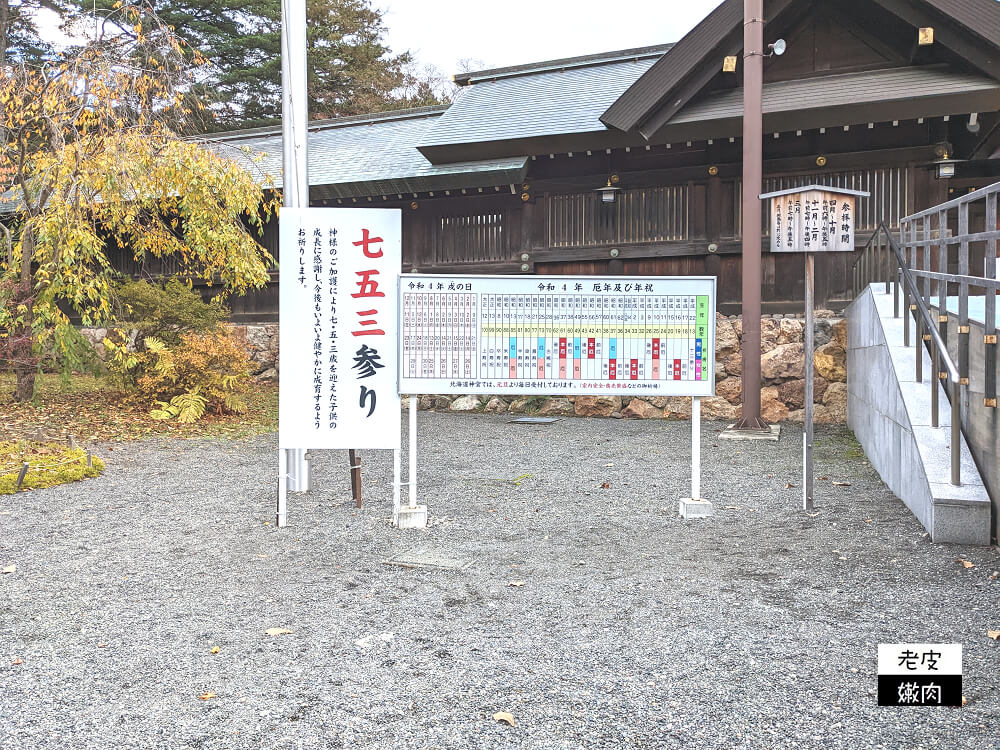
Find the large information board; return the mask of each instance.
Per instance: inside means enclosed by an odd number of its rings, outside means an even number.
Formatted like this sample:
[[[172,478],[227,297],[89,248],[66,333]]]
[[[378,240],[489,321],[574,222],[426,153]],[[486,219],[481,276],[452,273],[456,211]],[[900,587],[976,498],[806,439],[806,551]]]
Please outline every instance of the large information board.
[[[432,394],[511,393],[558,395],[665,395],[710,396],[714,393],[714,362],[716,283],[715,277],[615,277],[420,275],[407,274],[400,277],[399,378],[401,393]]]

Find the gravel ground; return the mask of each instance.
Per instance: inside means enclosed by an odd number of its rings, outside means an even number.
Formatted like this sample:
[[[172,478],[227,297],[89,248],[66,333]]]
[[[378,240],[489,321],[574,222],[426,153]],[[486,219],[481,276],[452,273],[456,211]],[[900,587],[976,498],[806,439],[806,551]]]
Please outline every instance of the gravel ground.
[[[716,504],[712,520],[684,522],[676,514],[676,498],[688,492],[688,422],[568,419],[549,426],[514,426],[501,417],[421,413],[421,497],[430,507],[432,526],[404,533],[390,527],[391,454],[365,452],[366,508],[352,508],[344,451],[321,453],[314,462],[314,493],[290,500],[290,527],[278,531],[272,524],[276,436],[243,441],[149,441],[103,449],[110,467],[99,480],[0,498],[0,567],[16,563],[16,573],[0,576],[0,748],[23,748],[707,748],[931,748],[996,749],[1000,743],[1000,645],[985,634],[1000,627],[997,549],[933,545],[902,503],[885,488],[844,429],[818,427],[816,515],[800,511],[799,471],[801,431],[786,425],[779,443],[718,442],[719,423],[705,425],[703,494]],[[876,643],[964,642],[966,708],[880,708],[875,705]],[[473,562],[464,570],[403,569],[383,562],[415,546]],[[492,720],[497,711],[512,712],[516,728]]]

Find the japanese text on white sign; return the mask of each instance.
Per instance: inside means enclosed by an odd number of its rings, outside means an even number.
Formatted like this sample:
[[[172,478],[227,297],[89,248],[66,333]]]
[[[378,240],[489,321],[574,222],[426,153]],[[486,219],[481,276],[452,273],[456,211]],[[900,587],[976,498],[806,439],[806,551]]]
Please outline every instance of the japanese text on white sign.
[[[285,208],[280,210],[280,349],[279,442],[281,448],[398,448],[400,442],[396,350],[398,310],[397,281],[401,260],[400,211],[391,209]]]
[[[401,320],[400,361],[400,387],[402,393],[512,393],[622,395],[713,395],[714,386],[715,278],[698,277],[619,277],[611,278],[544,276],[505,277],[406,275],[400,277]]]

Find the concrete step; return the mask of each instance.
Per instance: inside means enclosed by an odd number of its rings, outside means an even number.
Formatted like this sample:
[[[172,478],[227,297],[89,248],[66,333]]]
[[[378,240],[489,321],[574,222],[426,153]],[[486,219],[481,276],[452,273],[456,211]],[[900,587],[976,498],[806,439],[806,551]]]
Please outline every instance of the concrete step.
[[[951,413],[948,398],[932,369],[927,350],[922,350],[923,383],[916,380],[916,354],[914,346],[903,347],[903,318],[893,318],[893,296],[884,294],[884,286],[873,284],[862,292],[847,309],[848,331],[848,422],[882,479],[925,526],[934,542],[986,545],[990,544],[991,500],[964,437],[961,438],[961,486],[951,485]],[[939,390],[939,427],[931,427],[931,387]]]

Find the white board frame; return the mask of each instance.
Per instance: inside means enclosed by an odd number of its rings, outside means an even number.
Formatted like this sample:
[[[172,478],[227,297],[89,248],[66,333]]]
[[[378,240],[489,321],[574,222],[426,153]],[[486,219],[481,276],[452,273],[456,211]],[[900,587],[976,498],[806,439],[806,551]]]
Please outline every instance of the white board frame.
[[[639,277],[551,276],[547,275],[481,276],[458,274],[404,274],[399,278],[399,389],[404,394],[503,394],[561,396],[577,395],[638,396],[682,396],[711,397],[715,393],[716,278],[700,276],[666,277]],[[512,294],[531,295],[542,298],[582,298],[596,296],[601,299],[625,299],[629,295],[647,297],[707,296],[707,341],[702,342],[702,378],[698,380],[667,380],[661,363],[659,379],[634,380],[630,377],[553,378],[522,377],[508,378],[481,377],[441,378],[414,377],[405,371],[409,356],[405,301],[411,292],[409,284],[442,284],[443,288],[434,292],[457,294],[468,293],[476,296],[474,320],[476,374],[482,361],[482,346],[481,294]],[[642,286],[642,292],[635,293],[635,285]],[[594,284],[600,285],[601,292],[594,292]],[[610,347],[600,351],[610,354]],[[604,336],[601,341],[617,337]]]
[[[399,449],[401,440],[398,427],[400,406],[397,362],[398,280],[401,261],[401,213],[399,209],[283,207],[279,215],[281,282],[279,286],[281,333],[279,341],[279,448],[284,449]],[[355,355],[363,343],[378,349],[381,367],[365,378],[355,367]],[[361,385],[376,392],[374,410],[370,417],[359,400]],[[374,289],[384,297],[355,299],[351,293],[361,293]],[[381,242],[358,246],[364,229],[369,230],[368,239],[381,238]],[[315,246],[311,229],[321,229],[321,243]],[[314,280],[314,254],[320,265],[319,281]],[[305,252],[301,249],[299,229],[306,230]],[[319,395],[314,390],[316,377],[321,378]],[[320,287],[318,303],[314,298],[316,284]],[[314,345],[322,347],[316,356]],[[362,314],[375,309],[375,315]]]

